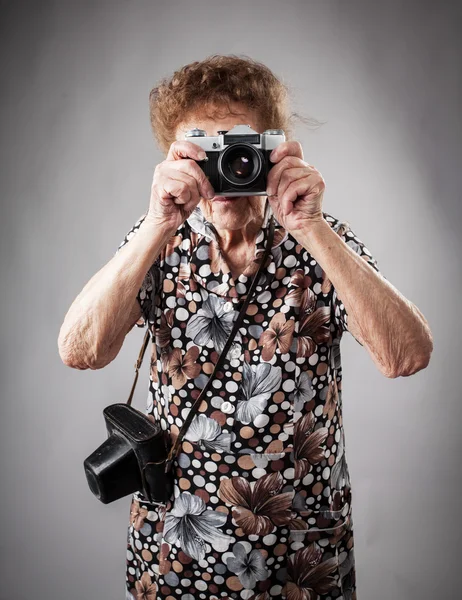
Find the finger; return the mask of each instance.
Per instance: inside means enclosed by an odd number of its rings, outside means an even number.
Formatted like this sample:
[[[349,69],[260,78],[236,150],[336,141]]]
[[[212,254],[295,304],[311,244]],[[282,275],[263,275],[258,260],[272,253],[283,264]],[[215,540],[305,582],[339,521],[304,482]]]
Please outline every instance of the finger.
[[[288,215],[292,212],[294,205],[298,198],[300,196],[308,194],[312,188],[312,184],[307,178],[303,178],[292,182],[288,187],[282,196],[279,196],[279,200],[281,204],[285,215]]]
[[[191,175],[183,170],[178,170],[165,166],[163,172],[163,177],[167,179],[177,180],[186,183],[189,188],[191,193],[191,197],[194,201],[199,202],[200,198],[200,192],[198,188],[198,183],[195,177]],[[173,168],[173,162],[172,165]]]
[[[268,200],[270,205],[271,205],[272,209],[275,214],[279,214],[278,213],[281,207],[279,197],[275,195],[271,196],[268,196]]]
[[[191,158],[195,160],[203,160],[206,156],[205,151],[197,144],[184,140],[177,140],[172,143],[169,149],[166,159],[168,161],[173,161],[178,160],[184,158]]]
[[[305,177],[313,176],[313,174],[307,171],[307,167],[295,167],[291,168],[285,169],[282,173],[277,191],[277,196],[282,197],[285,192],[290,184],[294,181],[301,179]]]
[[[279,162],[283,157],[291,155],[299,158],[303,161],[303,149],[299,141],[294,140],[282,142],[274,149],[270,155],[271,162]]]
[[[303,167],[308,168],[308,164],[296,157],[288,156],[284,158],[285,159],[270,169],[267,179],[266,192],[267,190],[268,195],[272,195],[278,193],[278,188],[280,183],[280,179],[282,174],[286,169],[296,167]]]
[[[186,212],[191,213],[193,212],[196,207],[199,203],[199,199],[198,201],[192,200],[188,201],[183,207]]]
[[[165,193],[164,200],[171,200],[175,204],[184,204],[188,202],[191,198],[191,191],[188,185],[184,181],[168,178],[164,183],[162,188]]]
[[[216,195],[213,187],[202,169],[193,159],[185,159],[183,160],[169,163],[168,168],[174,169],[178,172],[183,172],[188,174],[195,179],[199,194],[205,198],[212,198]]]

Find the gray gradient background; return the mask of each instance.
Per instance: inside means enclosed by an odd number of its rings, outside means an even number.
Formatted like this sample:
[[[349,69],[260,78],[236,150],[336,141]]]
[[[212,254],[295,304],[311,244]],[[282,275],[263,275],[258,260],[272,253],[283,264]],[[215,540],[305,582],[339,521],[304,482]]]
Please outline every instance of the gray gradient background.
[[[152,171],[163,156],[153,143],[148,116],[148,92],[159,79],[186,63],[214,53],[246,54],[266,63],[293,88],[294,110],[327,122],[319,130],[297,125],[296,138],[302,143],[306,159],[320,170],[326,181],[324,210],[347,221],[374,254],[384,275],[424,313],[432,328],[435,346],[429,368],[409,378],[387,379],[376,368],[367,352],[347,333],[342,342],[344,374],[343,394],[347,457],[352,477],[358,600],[424,600],[460,598],[461,471],[460,466],[462,409],[459,379],[461,359],[461,120],[461,11],[455,3],[407,2],[248,2],[135,2],[118,0],[111,2],[1,2],[1,272],[2,276],[1,413],[1,599],[124,599],[125,542],[129,515],[129,498],[104,507],[88,490],[81,462],[105,437],[102,410],[108,403],[127,400],[143,330],[131,331],[117,359],[101,371],[76,371],[61,364],[56,338],[67,309],[90,277],[110,259],[126,232],[148,206]],[[136,395],[136,405],[141,408],[146,400],[149,373],[145,362]]]

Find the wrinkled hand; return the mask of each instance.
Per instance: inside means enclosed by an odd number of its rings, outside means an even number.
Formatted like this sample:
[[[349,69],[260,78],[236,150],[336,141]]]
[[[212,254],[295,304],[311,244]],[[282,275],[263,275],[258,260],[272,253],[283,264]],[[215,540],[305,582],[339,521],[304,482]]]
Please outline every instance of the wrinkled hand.
[[[203,197],[212,198],[215,194],[213,188],[205,174],[196,161],[201,160],[205,154],[202,148],[198,145],[186,140],[172,142],[166,159],[157,165],[154,172],[151,189],[150,205],[146,216],[146,220],[167,231],[174,233],[179,226],[187,219]]]
[[[267,195],[274,214],[277,220],[288,232],[293,233],[313,223],[323,221],[322,203],[325,186],[324,179],[317,169],[303,160],[303,152],[301,144],[296,141],[286,141],[277,146],[270,155],[270,161],[276,163],[269,172],[267,182]]]

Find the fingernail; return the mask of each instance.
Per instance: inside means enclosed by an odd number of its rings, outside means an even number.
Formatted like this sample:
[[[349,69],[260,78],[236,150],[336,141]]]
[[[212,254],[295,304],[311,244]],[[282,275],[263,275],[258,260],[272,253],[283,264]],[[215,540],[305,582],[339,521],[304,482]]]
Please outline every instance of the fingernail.
[[[206,153],[204,152],[199,152],[199,154],[198,155],[200,160],[204,160],[206,157]]]
[[[215,193],[210,191],[207,194],[207,198],[212,199],[215,195]]]

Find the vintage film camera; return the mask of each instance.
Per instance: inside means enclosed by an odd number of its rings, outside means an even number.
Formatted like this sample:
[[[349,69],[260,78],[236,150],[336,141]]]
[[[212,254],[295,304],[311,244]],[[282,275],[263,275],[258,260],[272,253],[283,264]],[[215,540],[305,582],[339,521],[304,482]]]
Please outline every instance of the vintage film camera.
[[[268,173],[274,165],[269,159],[272,150],[285,141],[284,131],[280,129],[269,129],[260,134],[252,129],[249,125],[237,125],[228,131],[219,131],[217,136],[207,136],[205,131],[197,128],[186,131],[185,138],[202,147],[206,154],[206,159],[197,162],[208,178],[217,195],[230,197],[266,195],[266,185]]]
[[[90,490],[105,505],[139,490],[149,502],[159,504],[166,503],[173,491],[173,478],[171,473],[165,473],[165,463],[171,442],[167,431],[161,429],[159,422],[151,422],[144,413],[125,403],[117,403],[106,407],[103,411],[108,437],[84,462],[84,468]]]

